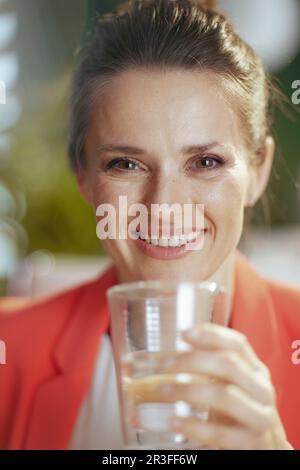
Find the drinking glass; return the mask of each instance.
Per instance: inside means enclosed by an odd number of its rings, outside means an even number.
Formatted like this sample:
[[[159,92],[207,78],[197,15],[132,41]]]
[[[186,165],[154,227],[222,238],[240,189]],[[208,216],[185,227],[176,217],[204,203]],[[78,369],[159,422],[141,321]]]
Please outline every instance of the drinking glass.
[[[187,439],[181,433],[170,430],[169,421],[172,416],[194,416],[204,420],[208,418],[209,409],[197,410],[184,401],[166,403],[158,390],[161,385],[175,382],[188,383],[200,383],[212,381],[208,376],[192,373],[167,373],[162,366],[177,355],[189,350],[193,347],[182,339],[182,332],[204,322],[215,322],[223,325],[225,321],[225,290],[212,281],[199,283],[170,281],[141,281],[116,285],[107,290],[107,295],[110,313],[112,344],[115,365],[124,441],[127,448],[136,449],[188,449],[195,448],[195,444]]]

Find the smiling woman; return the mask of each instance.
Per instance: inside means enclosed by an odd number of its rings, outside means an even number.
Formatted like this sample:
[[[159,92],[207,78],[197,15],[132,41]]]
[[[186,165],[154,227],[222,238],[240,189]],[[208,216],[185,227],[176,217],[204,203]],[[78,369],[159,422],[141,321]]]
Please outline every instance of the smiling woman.
[[[94,209],[100,221],[103,216],[97,209],[104,204],[115,208],[118,224],[127,230],[130,220],[118,204],[120,196],[125,197],[129,205],[141,204],[150,212],[153,204],[175,205],[171,234],[166,237],[160,213],[134,238],[108,237],[101,242],[113,264],[99,279],[62,294],[20,309],[18,315],[0,316],[1,333],[9,348],[13,362],[6,367],[0,400],[0,446],[7,448],[114,448],[121,446],[116,390],[108,330],[109,322],[105,293],[112,284],[143,280],[214,281],[225,287],[227,292],[228,327],[211,324],[198,329],[184,339],[194,347],[189,357],[179,357],[174,371],[207,374],[216,380],[209,385],[187,384],[168,392],[169,401],[184,400],[196,407],[210,406],[215,412],[215,418],[205,424],[196,418],[183,418],[173,426],[198,444],[224,449],[289,449],[300,446],[299,409],[297,402],[299,375],[291,361],[291,344],[299,335],[300,292],[262,278],[237,251],[243,228],[245,208],[254,206],[265,191],[272,165],[274,150],[270,119],[273,96],[276,92],[258,56],[237,34],[226,17],[213,8],[212,2],[189,0],[137,0],[122,4],[116,13],[100,17],[91,40],[81,50],[72,86],[69,158],[82,195]],[[188,244],[197,231],[195,220],[191,220],[188,235],[178,231],[176,219],[185,204],[204,207],[201,250],[188,250]],[[36,332],[25,354],[18,333],[23,329]],[[154,235],[153,226],[159,225],[159,232]]]
[[[246,145],[243,131],[236,113],[227,103],[218,80],[212,72],[196,72],[188,70],[148,70],[141,69],[126,71],[111,79],[110,88],[106,90],[105,97],[95,97],[84,149],[85,163],[76,172],[82,192],[88,201],[96,207],[108,202],[116,208],[120,193],[127,197],[128,205],[141,202],[150,210],[151,205],[165,203],[182,205],[188,203],[194,206],[198,203],[204,204],[207,230],[203,249],[195,254],[191,260],[189,255],[182,259],[179,273],[185,280],[200,281],[210,277],[223,267],[224,262],[228,263],[241,235],[244,207],[253,203],[263,189],[270,166],[272,146],[268,144],[264,163],[258,167],[249,165],[250,151]],[[135,240],[112,240],[103,240],[103,246],[112,258],[117,261],[121,281],[155,278],[166,279],[174,275],[174,265],[169,263],[158,264],[156,258],[144,256]],[[134,146],[136,151],[124,148],[122,154],[111,149],[97,153],[97,149],[101,142]],[[125,218],[127,213],[117,213],[117,220]]]

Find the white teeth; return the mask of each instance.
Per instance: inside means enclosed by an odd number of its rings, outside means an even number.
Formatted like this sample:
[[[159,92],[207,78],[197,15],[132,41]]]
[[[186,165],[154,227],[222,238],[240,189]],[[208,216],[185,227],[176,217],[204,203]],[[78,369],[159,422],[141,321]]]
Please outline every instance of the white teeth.
[[[167,237],[159,237],[161,238],[145,236],[146,237],[139,237],[141,238],[148,243],[154,245],[154,246],[167,247],[176,247],[181,246],[189,242],[191,242],[195,240],[198,234],[199,233],[195,232],[186,236],[186,235]]]
[[[179,239],[179,245],[183,245],[183,244],[187,243],[188,239],[186,237],[182,236],[180,236]]]
[[[168,238],[164,237],[162,237],[158,239],[158,245],[162,247],[167,247],[168,245]]]
[[[193,233],[189,234],[187,238],[189,242],[190,242],[196,239],[197,235],[197,233],[195,234],[196,233]]]
[[[157,246],[159,244],[158,239],[159,238],[156,237],[152,238],[147,240],[147,241],[155,246]]]
[[[168,245],[172,247],[176,247],[178,245],[179,239],[178,237],[171,237],[169,240]]]

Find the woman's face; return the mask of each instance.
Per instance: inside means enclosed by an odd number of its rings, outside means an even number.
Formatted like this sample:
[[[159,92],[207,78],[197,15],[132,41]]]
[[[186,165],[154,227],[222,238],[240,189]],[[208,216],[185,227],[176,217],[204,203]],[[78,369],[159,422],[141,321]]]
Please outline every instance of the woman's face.
[[[150,251],[145,252],[140,242],[129,237],[125,239],[107,239],[102,241],[104,249],[116,264],[121,281],[156,279],[202,281],[212,276],[221,266],[237,246],[242,232],[244,207],[248,204],[252,180],[242,127],[238,116],[229,103],[218,79],[212,74],[181,70],[127,70],[113,78],[105,91],[94,99],[90,125],[85,146],[86,166],[77,176],[82,192],[95,209],[101,204],[108,203],[115,207],[118,221],[127,226],[133,218],[118,209],[119,196],[127,196],[127,206],[139,202],[149,209],[149,234],[151,230],[151,204],[178,204],[183,208],[186,203],[195,208],[198,203],[204,206],[204,237],[201,249],[187,251],[185,255],[171,259],[158,257]],[[132,148],[119,150],[105,149],[107,145]]]

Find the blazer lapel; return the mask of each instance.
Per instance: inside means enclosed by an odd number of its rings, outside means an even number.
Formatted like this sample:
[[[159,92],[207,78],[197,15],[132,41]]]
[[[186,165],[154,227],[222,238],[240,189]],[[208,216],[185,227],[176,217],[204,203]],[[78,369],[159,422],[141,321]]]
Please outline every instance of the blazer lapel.
[[[109,326],[109,318],[106,294],[107,289],[118,282],[116,268],[112,264],[99,279],[85,287],[65,327],[64,332],[53,353],[53,359],[57,368],[57,373],[54,378],[42,384],[38,388],[35,396],[27,429],[28,429],[24,444],[24,449],[63,449],[67,448],[81,403],[88,390],[98,349],[102,336]]]

